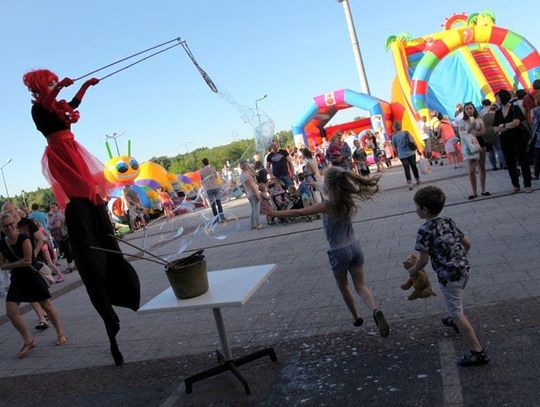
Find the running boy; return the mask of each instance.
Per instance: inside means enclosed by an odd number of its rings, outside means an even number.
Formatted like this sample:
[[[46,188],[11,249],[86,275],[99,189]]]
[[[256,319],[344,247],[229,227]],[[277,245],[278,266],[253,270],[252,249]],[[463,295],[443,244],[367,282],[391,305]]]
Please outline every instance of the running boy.
[[[446,326],[453,328],[456,332],[461,332],[472,349],[469,354],[464,355],[456,362],[462,366],[482,365],[489,362],[489,357],[479,342],[474,329],[463,312],[463,291],[467,283],[469,274],[469,264],[467,258],[467,253],[471,247],[469,239],[456,225],[452,219],[439,216],[445,204],[445,194],[440,188],[433,186],[428,186],[418,190],[414,197],[417,215],[421,218],[427,220],[418,231],[415,249],[419,252],[418,260],[415,265],[408,270],[411,276],[426,266],[430,257],[432,267],[437,274],[440,285],[449,313],[449,317],[443,319],[442,323]]]

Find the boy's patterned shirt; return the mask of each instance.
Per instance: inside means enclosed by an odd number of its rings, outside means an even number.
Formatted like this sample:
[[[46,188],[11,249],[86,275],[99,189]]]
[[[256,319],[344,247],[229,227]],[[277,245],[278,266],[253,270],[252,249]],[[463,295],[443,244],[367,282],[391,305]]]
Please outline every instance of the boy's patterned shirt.
[[[464,236],[463,232],[458,228],[453,220],[447,217],[437,217],[427,221],[419,228],[416,243],[415,250],[422,252],[428,252],[431,259],[431,263],[434,270],[437,274],[439,281],[444,285],[449,281],[456,281],[469,274],[469,266],[462,240]]]

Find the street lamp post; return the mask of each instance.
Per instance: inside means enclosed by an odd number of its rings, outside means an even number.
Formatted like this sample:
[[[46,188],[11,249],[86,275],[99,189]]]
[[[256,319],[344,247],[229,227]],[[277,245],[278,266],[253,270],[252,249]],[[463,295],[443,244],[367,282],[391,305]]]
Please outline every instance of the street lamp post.
[[[8,164],[12,162],[12,161],[11,157],[9,160],[0,167],[0,171],[2,176],[3,181],[6,192],[6,198],[9,199],[9,194],[7,185],[4,174],[3,170]]]
[[[120,132],[119,134],[115,132],[110,135],[106,134],[105,137],[107,140],[112,138],[114,141],[117,151],[118,156],[120,156],[119,148],[117,142],[117,138],[123,135],[124,133],[124,131]]]
[[[186,156],[190,155],[189,154],[188,145],[190,145],[195,140],[191,140],[191,141],[184,143],[180,143],[181,146],[185,146],[186,152]],[[196,165],[196,163],[194,160],[194,166],[191,168],[195,169]]]
[[[181,146],[185,146],[186,150],[186,155],[189,154],[188,145],[191,145],[189,144],[193,143],[194,140],[192,140],[186,143],[180,143]]]
[[[25,190],[21,190],[21,194],[23,201],[25,207],[28,208],[28,205],[26,192]]]
[[[258,107],[258,102],[267,98],[267,94],[264,94],[264,95],[255,101],[255,103],[256,111],[259,125],[260,127],[262,123],[261,122],[260,113]]]
[[[337,0],[338,2],[343,4],[345,15],[347,22],[348,28],[353,50],[361,85],[362,92],[370,95],[370,91],[364,66],[361,54],[353,20],[348,0]]]

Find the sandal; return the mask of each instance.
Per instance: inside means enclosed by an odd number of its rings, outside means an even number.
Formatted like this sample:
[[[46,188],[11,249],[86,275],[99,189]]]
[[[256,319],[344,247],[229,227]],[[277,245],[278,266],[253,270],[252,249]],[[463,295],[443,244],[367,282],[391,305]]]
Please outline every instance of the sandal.
[[[524,189],[524,192],[527,193],[532,193],[533,191],[531,187],[528,187]]]
[[[22,359],[28,356],[32,349],[36,346],[35,339],[32,339],[32,341],[28,343],[25,343],[18,353],[18,355],[17,353],[18,358]]]
[[[40,321],[39,321],[37,325],[36,324],[35,329],[40,330],[45,330],[49,328],[49,327],[48,323],[44,320]]]
[[[441,319],[442,324],[453,329],[458,335],[460,332],[460,331],[456,324],[455,325],[454,321],[452,317],[447,317]]]
[[[512,190],[511,194],[515,194],[520,192],[520,188],[518,187],[514,187]]]
[[[62,346],[66,344],[67,342],[67,337],[64,335],[60,335],[62,336],[59,336],[57,341],[56,344],[58,346]]]
[[[355,327],[359,327],[363,325],[364,321],[364,319],[360,317],[356,319],[353,323],[353,324]]]
[[[473,200],[473,199],[477,198],[477,194],[473,194],[475,195],[469,195],[468,198],[469,200]]]
[[[491,193],[487,191],[485,191],[480,193],[482,194],[480,195],[485,196],[491,196]]]
[[[458,365],[465,367],[484,365],[488,363],[490,359],[485,350],[478,351],[471,350],[469,354],[464,355],[457,361]]]

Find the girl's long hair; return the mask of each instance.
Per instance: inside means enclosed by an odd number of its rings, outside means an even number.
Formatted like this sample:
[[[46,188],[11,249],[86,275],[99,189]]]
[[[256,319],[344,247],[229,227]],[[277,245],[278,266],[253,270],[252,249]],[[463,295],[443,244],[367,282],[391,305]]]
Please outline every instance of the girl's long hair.
[[[327,196],[327,203],[329,211],[331,217],[341,221],[345,221],[351,218],[355,214],[357,209],[355,199],[368,200],[378,189],[377,185],[379,177],[364,177],[352,172],[343,169],[339,167],[330,167],[326,172],[324,176],[325,191]]]

